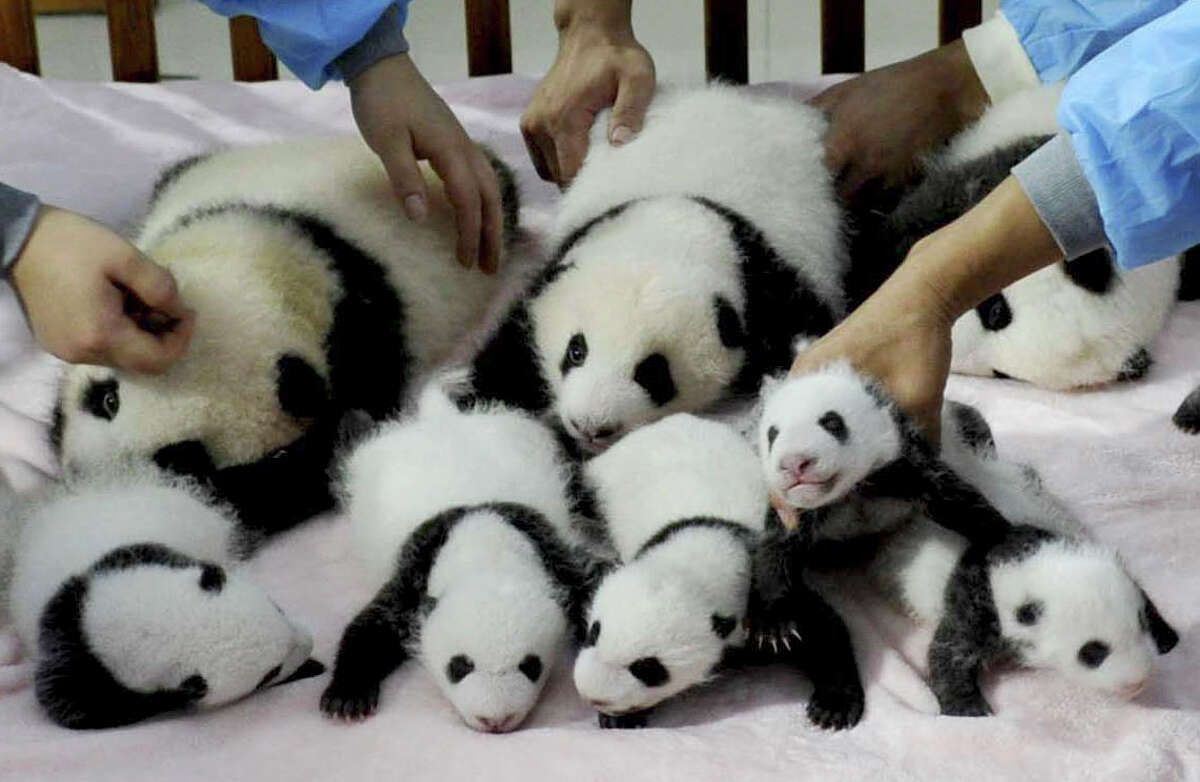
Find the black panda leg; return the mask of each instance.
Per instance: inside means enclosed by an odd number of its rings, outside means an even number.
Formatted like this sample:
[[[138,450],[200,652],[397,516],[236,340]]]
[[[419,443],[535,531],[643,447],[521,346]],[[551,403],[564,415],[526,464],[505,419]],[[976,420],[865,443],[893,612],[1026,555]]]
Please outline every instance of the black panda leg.
[[[983,656],[977,644],[964,634],[955,622],[943,620],[938,627],[928,653],[931,684],[942,714],[953,716],[987,716],[992,713],[979,687],[979,678],[983,665]]]
[[[648,718],[652,710],[647,708],[646,710],[619,715],[613,715],[598,713],[598,725],[604,729],[634,729],[647,727]]]
[[[800,632],[794,594],[798,579],[795,570],[806,560],[810,541],[806,532],[813,524],[807,524],[804,531],[788,534],[779,524],[772,511],[767,530],[754,550],[753,579],[747,615],[748,645],[753,650],[772,654],[791,650],[793,644],[799,642]]]
[[[796,591],[798,617],[803,628],[804,642],[800,645],[797,657],[813,684],[814,689],[807,708],[808,717],[814,725],[826,729],[839,730],[852,727],[860,721],[865,707],[865,697],[849,633],[841,617],[821,596],[807,587]]]
[[[339,646],[331,682],[321,697],[320,708],[327,716],[349,720],[359,720],[371,716],[378,707],[380,687],[384,679],[409,657],[405,645],[408,634],[408,622],[401,616],[388,584],[372,602],[357,615],[344,632]]]

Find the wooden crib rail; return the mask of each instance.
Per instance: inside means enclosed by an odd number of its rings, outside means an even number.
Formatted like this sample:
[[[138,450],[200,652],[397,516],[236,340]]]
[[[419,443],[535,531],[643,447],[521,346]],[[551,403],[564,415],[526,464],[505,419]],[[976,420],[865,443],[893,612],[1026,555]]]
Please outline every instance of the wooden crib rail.
[[[154,22],[154,0],[106,0],[113,76],[118,81],[157,81],[159,77]],[[739,83],[749,80],[747,0],[705,0],[705,60],[707,76]],[[512,59],[509,0],[465,0],[468,71],[472,77],[512,72]],[[821,0],[822,72],[860,72],[865,66],[865,0]],[[40,72],[32,0],[0,0],[0,61],[34,74]],[[258,81],[278,78],[276,59],[262,43],[255,20],[243,17],[230,20],[230,31],[234,78],[240,81]],[[958,38],[963,30],[982,21],[981,0],[939,0],[939,42],[946,43]]]

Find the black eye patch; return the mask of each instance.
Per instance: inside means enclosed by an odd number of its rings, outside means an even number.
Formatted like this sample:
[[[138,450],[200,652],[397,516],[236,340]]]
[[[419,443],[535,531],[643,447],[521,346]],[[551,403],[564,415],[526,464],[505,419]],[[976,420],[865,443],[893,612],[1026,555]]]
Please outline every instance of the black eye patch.
[[[768,450],[772,447],[774,442],[778,436],[779,430],[777,426],[772,425],[768,429],[766,434]]]
[[[840,443],[845,444],[849,437],[849,433],[843,417],[837,412],[829,410],[818,420],[818,424]]]
[[[560,371],[564,378],[570,370],[583,364],[587,358],[588,352],[588,347],[586,339],[583,334],[577,333],[571,337],[569,341],[560,364]]]
[[[731,616],[724,616],[717,614],[713,614],[711,618],[712,627],[717,636],[723,639],[728,637],[732,633],[736,626],[737,622],[736,618]]]
[[[1010,325],[1013,319],[1013,315],[1008,303],[1003,294],[998,293],[979,304],[975,309],[984,329],[991,331],[999,331]]]
[[[204,698],[208,692],[208,685],[206,680],[201,674],[195,674],[185,679],[180,685],[179,689],[190,701],[198,701]]]
[[[474,664],[472,660],[464,655],[459,654],[451,658],[448,663],[446,669],[446,674],[448,679],[451,684],[456,684],[464,678],[474,670]]]
[[[1111,650],[1109,646],[1103,642],[1098,640],[1091,640],[1081,646],[1077,655],[1079,662],[1087,668],[1095,669],[1099,667],[1109,655]]]
[[[1021,605],[1016,609],[1015,616],[1016,620],[1021,624],[1027,626],[1035,624],[1043,613],[1044,607],[1042,603],[1038,601],[1030,601]]]
[[[597,620],[592,622],[586,637],[582,646],[588,647],[593,646],[597,643],[601,630],[601,623]]]
[[[309,362],[294,354],[285,354],[277,360],[276,394],[282,410],[293,418],[304,419],[317,417],[327,409],[329,402],[329,395],[325,380]]]
[[[103,381],[90,383],[83,396],[81,404],[82,410],[97,418],[105,420],[113,420],[119,411],[119,401],[118,382],[115,378]]]
[[[717,328],[719,337],[723,345],[728,348],[733,349],[742,347],[746,340],[742,322],[740,317],[730,302],[725,297],[717,296],[714,301],[716,312]]]
[[[647,687],[656,687],[661,686],[668,682],[670,677],[668,672],[657,657],[647,657],[637,660],[628,666],[630,673]]]
[[[668,359],[660,353],[655,353],[648,356],[639,363],[635,369],[633,380],[646,391],[655,405],[661,406],[674,399],[677,394],[677,389],[672,378]]]
[[[519,670],[532,682],[536,683],[541,675],[543,666],[539,656],[532,654],[526,656],[518,666]]]
[[[226,575],[224,571],[221,567],[214,565],[207,565],[202,569],[199,581],[200,588],[204,591],[218,593],[222,590],[226,580]]]

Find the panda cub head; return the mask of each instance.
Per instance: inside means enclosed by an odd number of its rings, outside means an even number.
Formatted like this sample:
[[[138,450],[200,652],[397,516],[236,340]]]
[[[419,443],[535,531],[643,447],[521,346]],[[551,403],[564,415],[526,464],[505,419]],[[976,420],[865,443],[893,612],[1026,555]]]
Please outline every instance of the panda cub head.
[[[619,716],[644,711],[716,675],[730,647],[744,646],[746,634],[743,624],[748,597],[750,562],[745,546],[722,531],[698,530],[678,535],[679,540],[648,551],[607,575],[596,591],[589,610],[584,645],[575,662],[574,681],[579,694],[603,715]],[[705,581],[684,577],[671,560],[714,563]]]
[[[563,652],[567,629],[564,613],[545,583],[528,584],[512,579],[481,578],[455,587],[437,599],[427,598],[420,634],[420,654],[425,667],[435,679],[438,686],[467,725],[481,732],[500,733],[515,730],[534,707],[553,667]]]
[[[1129,575],[1113,552],[1095,544],[1054,537],[1027,555],[993,565],[990,580],[1002,634],[1025,666],[1052,669],[1085,686],[1132,698],[1143,689],[1152,671],[1156,655],[1168,653],[1178,641],[1178,634],[1164,621],[1151,601]]]
[[[904,441],[892,403],[873,384],[854,371],[847,362],[838,362],[811,374],[765,382],[762,394],[764,399],[758,434],[758,446],[770,490],[792,507],[811,509],[840,500],[864,478],[901,455]]]
[[[320,674],[323,666],[309,659],[313,638],[291,622],[260,588],[238,572],[185,557],[157,544],[138,544],[113,551],[83,575],[70,578],[50,600],[40,617],[39,648],[35,678],[37,698],[56,722],[70,728],[104,728],[132,723],[165,712],[188,707],[212,707],[233,701],[263,687]]]

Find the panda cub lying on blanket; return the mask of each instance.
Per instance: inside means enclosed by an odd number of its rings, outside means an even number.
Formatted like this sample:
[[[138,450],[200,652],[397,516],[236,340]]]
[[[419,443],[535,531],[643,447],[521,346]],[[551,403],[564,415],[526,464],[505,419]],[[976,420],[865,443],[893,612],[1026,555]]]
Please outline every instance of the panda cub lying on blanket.
[[[988,515],[977,525],[973,508],[917,502],[908,516],[888,507],[881,524],[868,501],[840,508],[835,503],[861,485],[867,490],[880,465],[892,463],[902,454],[903,428],[893,414],[879,415],[892,404],[869,382],[841,363],[819,372],[787,380],[769,393],[760,423],[767,478],[789,506],[810,509],[798,517],[804,534],[822,537],[825,519],[835,518],[834,533],[843,539],[852,538],[856,518],[862,535],[883,532],[867,571],[919,619],[938,624],[929,654],[931,684],[944,714],[980,715],[989,713],[977,681],[985,666],[1005,661],[1030,667],[1051,668],[1086,685],[1131,696],[1140,691],[1152,669],[1154,653],[1167,653],[1179,638],[1110,550],[1087,536],[1085,528],[1045,491],[1030,468],[997,459],[987,423],[971,407],[947,405],[944,460],[1008,520],[997,523]],[[773,561],[790,550],[778,547],[758,574],[769,581]],[[819,563],[801,561],[793,567]]]
[[[238,565],[243,546],[236,523],[193,485],[146,468],[127,468],[60,487],[37,503],[12,502],[1,521],[6,530],[18,528],[8,605],[19,636],[33,659],[36,698],[53,721],[70,728],[107,728],[133,723],[165,712],[191,707],[213,708],[262,688],[322,673],[324,667],[309,658],[312,636],[291,622]]]

